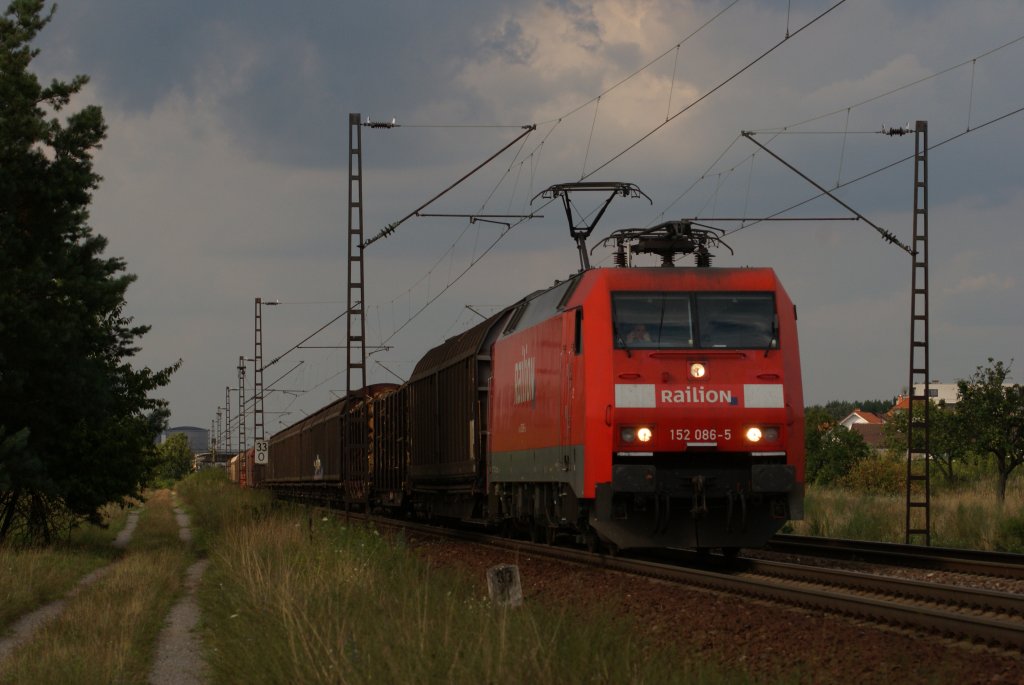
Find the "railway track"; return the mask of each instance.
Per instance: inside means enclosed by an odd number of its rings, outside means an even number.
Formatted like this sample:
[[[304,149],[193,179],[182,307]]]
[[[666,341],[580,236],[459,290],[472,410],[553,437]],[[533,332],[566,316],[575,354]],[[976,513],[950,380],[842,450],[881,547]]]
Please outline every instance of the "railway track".
[[[891,626],[913,629],[928,634],[1024,652],[1024,595],[970,588],[792,563],[741,558],[733,565],[722,563],[719,568],[693,565],[692,558],[684,555],[670,561],[600,555],[577,549],[496,537],[479,532],[438,528],[419,524],[367,517],[376,524],[403,528],[405,533],[456,539],[576,564],[595,567],[820,611],[834,613]]]
[[[778,588],[789,587],[806,593],[804,598],[796,599],[804,605],[914,628],[947,636],[1024,651],[1024,597],[1018,594],[956,586],[782,562],[744,559],[745,570],[738,573],[734,577],[761,580]]]
[[[765,546],[767,550],[797,555],[821,556],[854,561],[864,561],[917,568],[1017,579],[1024,579],[1024,555],[1008,553],[918,546],[900,544],[787,535],[777,535]]]

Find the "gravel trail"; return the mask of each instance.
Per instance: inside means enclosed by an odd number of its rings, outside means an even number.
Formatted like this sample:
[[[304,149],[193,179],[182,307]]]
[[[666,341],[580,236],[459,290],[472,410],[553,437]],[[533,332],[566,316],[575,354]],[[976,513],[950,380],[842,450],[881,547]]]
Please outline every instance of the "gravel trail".
[[[10,627],[10,635],[0,638],[0,661],[4,660],[19,646],[30,638],[41,627],[61,614],[67,602],[74,597],[84,588],[99,580],[111,570],[113,563],[95,570],[81,579],[65,597],[49,603],[22,617]],[[125,526],[112,544],[119,549],[124,549],[130,541],[138,522],[139,510],[129,512]]]
[[[149,685],[197,685],[204,682],[203,675],[205,664],[201,655],[202,644],[196,629],[200,616],[196,593],[202,576],[210,562],[204,559],[192,564],[187,571],[184,595],[170,611],[166,623],[158,639],[156,655],[149,677]],[[192,542],[189,516],[179,508],[174,509],[179,527],[179,536],[184,543]]]
[[[209,560],[200,560],[191,565],[186,573],[185,593],[169,613],[164,627],[158,639],[156,654],[149,678],[151,685],[197,685],[204,682],[203,672],[205,667],[201,654],[201,642],[195,629],[201,613],[196,599],[196,592],[204,572],[209,564]],[[113,563],[96,570],[81,579],[65,597],[54,601],[24,616],[12,625],[7,635],[0,639],[0,662],[5,659],[22,644],[30,639],[38,629],[61,614],[67,603],[86,587],[99,580],[113,568]],[[119,549],[125,549],[132,540],[138,521],[139,511],[129,512],[125,527],[111,544]],[[192,539],[189,516],[177,506],[174,510],[179,528],[179,539],[188,545]]]

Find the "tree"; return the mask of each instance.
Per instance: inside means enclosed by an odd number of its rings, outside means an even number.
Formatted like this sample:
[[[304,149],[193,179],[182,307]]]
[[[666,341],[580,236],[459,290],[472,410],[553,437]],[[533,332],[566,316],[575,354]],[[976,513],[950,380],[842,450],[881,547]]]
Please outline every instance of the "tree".
[[[963,430],[962,416],[952,407],[941,406],[929,399],[929,452],[932,463],[943,475],[947,483],[954,485],[957,481],[956,464],[963,462],[969,450],[969,443]],[[894,411],[885,427],[886,444],[890,449],[906,456],[908,411],[904,410]],[[916,400],[914,406],[915,423],[919,420],[923,420],[924,412],[923,400]],[[915,434],[922,443],[914,445],[914,452],[920,453],[924,451],[922,432],[918,430]]]
[[[95,517],[103,504],[139,494],[154,466],[154,439],[166,424],[167,404],[148,395],[167,383],[177,364],[158,371],[133,368],[129,360],[138,351],[137,340],[149,330],[124,314],[125,292],[135,276],[126,273],[123,259],[102,257],[108,241],[90,229],[88,206],[101,177],[93,172],[92,155],[107,133],[101,110],[93,105],[60,119],[71,98],[89,81],[84,75],[43,87],[28,67],[38,52],[29,45],[52,18],[54,10],[44,14],[44,0],[13,0],[0,18],[0,340],[0,532],[0,543],[16,533],[47,542],[74,518]]]
[[[855,402],[839,400],[833,400],[828,402],[821,408],[835,421],[840,421],[856,410],[861,410],[878,414],[882,414],[888,411],[895,403],[895,398],[889,399],[863,400]]]
[[[820,407],[809,407],[805,412],[805,429],[806,471],[805,476],[807,481],[822,484],[834,484],[847,475],[856,463],[870,456],[871,450],[861,435],[840,425],[832,417],[828,409]]]
[[[1006,486],[1009,477],[1015,468],[1024,462],[1024,386],[1007,384],[1011,367],[989,357],[987,367],[977,367],[975,372],[969,379],[958,381],[959,399],[957,409],[964,426],[970,427],[964,432],[976,450],[984,454],[991,454],[995,459],[998,472],[997,496],[1001,504],[1005,499]]]
[[[188,475],[192,468],[193,455],[187,436],[182,433],[176,433],[171,436],[157,448],[158,463],[157,468],[157,476],[160,480],[172,483]]]

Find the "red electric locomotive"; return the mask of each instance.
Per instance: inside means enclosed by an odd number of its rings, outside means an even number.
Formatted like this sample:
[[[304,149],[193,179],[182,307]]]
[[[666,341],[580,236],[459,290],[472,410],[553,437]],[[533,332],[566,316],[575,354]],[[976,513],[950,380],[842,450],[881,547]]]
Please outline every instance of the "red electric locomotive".
[[[803,518],[803,407],[795,308],[771,268],[711,268],[709,245],[723,245],[718,234],[683,222],[670,222],[648,229],[624,229],[609,236],[617,247],[616,268],[589,268],[585,244],[593,225],[571,229],[581,254],[581,271],[570,279],[533,294],[426,353],[403,386],[371,386],[344,398],[271,438],[267,485],[282,495],[504,526],[546,539],[568,534],[593,546],[722,548],[728,552],[765,543],[787,520]],[[552,186],[551,196],[578,190],[602,190],[617,194],[643,195],[634,185],[593,183]],[[661,255],[663,267],[630,268],[630,255],[641,251]],[[678,254],[695,254],[698,267],[674,267]]]
[[[519,304],[492,347],[488,492],[499,501],[501,512],[550,536],[562,530],[601,539],[614,547],[719,547],[728,549],[761,545],[789,519],[802,518],[803,466],[803,412],[795,308],[772,270],[766,269],[656,268],[591,269]]]
[[[585,243],[613,197],[647,197],[635,184],[588,182],[552,186],[537,197],[561,198],[581,257],[581,272],[572,279],[522,301],[511,312],[491,347],[487,484],[492,511],[550,538],[562,531],[572,532],[594,546],[600,541],[613,548],[648,547],[718,547],[731,554],[744,546],[761,546],[789,520],[803,516],[803,405],[795,307],[773,271],[767,268],[711,269],[711,246],[726,247],[718,230],[678,220],[649,228],[618,230],[602,242],[615,245],[617,268],[591,269]],[[570,194],[595,191],[609,194],[592,222],[577,224]],[[627,268],[635,252],[661,256],[661,268]],[[694,254],[697,268],[674,267],[675,257]]]

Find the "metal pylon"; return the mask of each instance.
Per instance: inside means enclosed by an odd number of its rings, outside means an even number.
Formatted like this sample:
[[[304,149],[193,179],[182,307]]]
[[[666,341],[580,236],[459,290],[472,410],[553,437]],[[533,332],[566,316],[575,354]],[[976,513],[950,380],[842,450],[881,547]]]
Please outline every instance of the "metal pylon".
[[[348,222],[347,291],[347,338],[346,391],[349,393],[366,385],[365,363],[364,272],[363,249],[363,216],[361,134],[360,114],[350,113],[349,128]]]
[[[214,450],[212,448],[214,464],[217,460],[217,453],[216,448],[218,445],[222,449],[224,448],[224,444],[220,440],[220,436],[224,434],[224,414],[218,405],[217,412],[217,430],[216,437],[213,438]]]
[[[930,451],[929,428],[930,403],[929,392],[929,331],[928,252],[927,121],[917,121],[915,132],[915,165],[912,258],[913,262],[912,283],[910,364],[908,391],[909,401],[907,419],[906,544],[920,541],[930,546]]]
[[[238,367],[238,407],[239,429],[238,433],[239,445],[239,451],[244,455],[246,448],[246,425],[244,407],[245,385],[245,361],[244,356],[240,356]]]
[[[263,380],[262,337],[262,301],[258,296],[255,300],[254,364],[254,440],[262,440],[264,436],[264,413]]]
[[[225,452],[229,455],[232,451],[231,428],[230,389],[230,386],[226,386],[225,391],[225,429],[224,433],[225,441]]]

